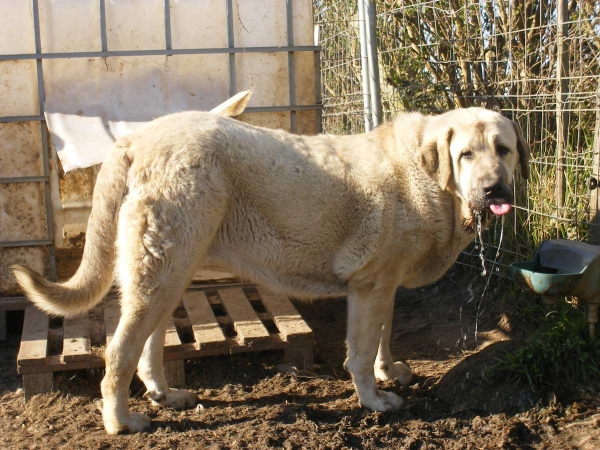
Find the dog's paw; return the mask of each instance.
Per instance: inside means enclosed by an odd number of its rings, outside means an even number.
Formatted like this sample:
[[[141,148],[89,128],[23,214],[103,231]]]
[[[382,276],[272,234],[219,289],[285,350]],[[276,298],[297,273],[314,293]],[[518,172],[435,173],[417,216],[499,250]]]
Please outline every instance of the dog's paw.
[[[194,393],[187,390],[169,389],[169,392],[165,394],[161,394],[154,392],[148,392],[144,395],[151,401],[153,405],[177,409],[184,409],[193,407],[196,405],[198,398]]]
[[[394,393],[380,390],[377,390],[375,396],[371,398],[367,399],[361,399],[361,406],[368,409],[375,411],[383,412],[387,411],[391,411],[399,409],[403,406],[404,402],[402,398]]]
[[[105,428],[107,433],[113,435],[125,433],[135,433],[141,431],[149,426],[152,420],[147,416],[143,414],[130,411],[128,417],[124,421],[110,420],[105,420],[104,422]]]
[[[402,362],[396,362],[391,365],[389,365],[382,363],[376,363],[374,369],[375,377],[380,380],[385,381],[396,379],[403,385],[408,385],[412,381],[413,373],[410,367],[406,364]]]

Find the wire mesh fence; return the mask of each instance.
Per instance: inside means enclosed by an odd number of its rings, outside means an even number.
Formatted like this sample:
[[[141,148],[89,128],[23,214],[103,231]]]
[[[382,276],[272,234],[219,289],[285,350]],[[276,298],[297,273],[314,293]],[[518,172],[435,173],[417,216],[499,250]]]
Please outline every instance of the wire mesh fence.
[[[542,240],[559,237],[600,243],[597,217],[598,202],[596,186],[598,159],[600,52],[600,1],[596,0],[490,0],[377,0],[378,59],[383,110],[387,120],[404,111],[439,112],[460,107],[478,106],[496,110],[519,123],[532,150],[531,173],[529,181],[517,179],[515,190],[515,212],[503,227],[503,244],[499,253],[501,224],[493,224],[483,237],[486,259],[493,260],[499,275],[510,261],[530,256]],[[361,83],[356,1],[315,0],[315,23],[319,25],[324,92],[324,131],[342,133],[362,131]],[[480,268],[479,248],[475,245],[464,253],[460,262]]]
[[[322,94],[323,110],[323,131],[327,133],[342,134],[352,134],[364,131],[363,96],[361,81],[361,61],[358,25],[358,15],[356,1],[339,0],[335,1],[329,0],[325,1],[315,0],[315,22],[319,44],[322,46],[321,59],[321,73],[323,90]]]

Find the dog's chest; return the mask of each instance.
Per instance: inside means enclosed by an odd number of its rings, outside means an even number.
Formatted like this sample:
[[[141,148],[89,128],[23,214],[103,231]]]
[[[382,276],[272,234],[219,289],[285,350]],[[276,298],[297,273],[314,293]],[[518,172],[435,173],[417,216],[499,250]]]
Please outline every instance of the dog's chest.
[[[401,285],[408,288],[414,288],[435,282],[444,275],[449,268],[453,265],[459,255],[474,238],[474,234],[467,231],[456,223],[451,215],[433,220],[426,220],[414,229],[405,231],[398,243],[396,263],[398,268],[398,278]]]

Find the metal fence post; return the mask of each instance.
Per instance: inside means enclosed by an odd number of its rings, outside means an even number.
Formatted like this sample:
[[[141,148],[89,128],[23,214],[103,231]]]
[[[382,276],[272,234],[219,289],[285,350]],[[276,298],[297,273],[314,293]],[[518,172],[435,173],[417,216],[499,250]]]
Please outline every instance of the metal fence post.
[[[45,179],[44,185],[45,191],[47,238],[52,242],[48,247],[49,279],[56,282],[56,262],[54,240],[54,223],[50,185],[50,168],[49,164],[50,154],[50,146],[48,140],[48,134],[46,120],[41,120],[40,125],[42,148],[43,172]],[[33,0],[32,5],[34,28],[34,34],[36,54],[37,83],[38,91],[39,115],[44,118],[45,104],[44,106],[45,96],[42,57],[41,33],[38,0]]]
[[[373,130],[373,119],[371,109],[371,86],[369,72],[369,53],[367,39],[367,32],[364,0],[358,0],[358,18],[359,34],[361,58],[361,70],[362,86],[364,106],[365,130],[367,132]]]
[[[560,223],[563,212],[565,199],[566,183],[564,170],[566,160],[565,155],[568,141],[569,119],[568,105],[569,85],[569,61],[568,44],[567,40],[569,32],[568,0],[558,0],[557,5],[557,58],[556,75],[557,79],[556,112],[557,146],[556,187],[557,215],[557,237],[560,237]]]
[[[591,215],[588,242],[594,244],[600,244],[600,188],[598,185],[598,180],[600,180],[600,107],[596,112],[596,120],[593,144],[593,154],[592,177],[588,182],[588,186],[592,191],[590,202],[590,211]],[[596,98],[597,103],[600,104],[600,90],[597,91]]]
[[[377,22],[376,11],[376,5],[374,0],[364,0],[365,19],[367,46],[368,61],[369,69],[369,79],[371,99],[371,107],[373,127],[377,127],[382,121],[382,110],[378,56],[377,38],[376,27]]]

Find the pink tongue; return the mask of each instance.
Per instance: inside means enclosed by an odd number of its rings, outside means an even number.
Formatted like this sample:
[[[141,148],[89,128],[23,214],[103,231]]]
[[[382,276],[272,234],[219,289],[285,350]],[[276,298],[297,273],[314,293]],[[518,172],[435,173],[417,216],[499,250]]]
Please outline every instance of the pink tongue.
[[[507,214],[511,209],[511,205],[508,203],[504,203],[502,204],[494,204],[490,205],[490,208],[493,213],[500,216],[501,215]]]

